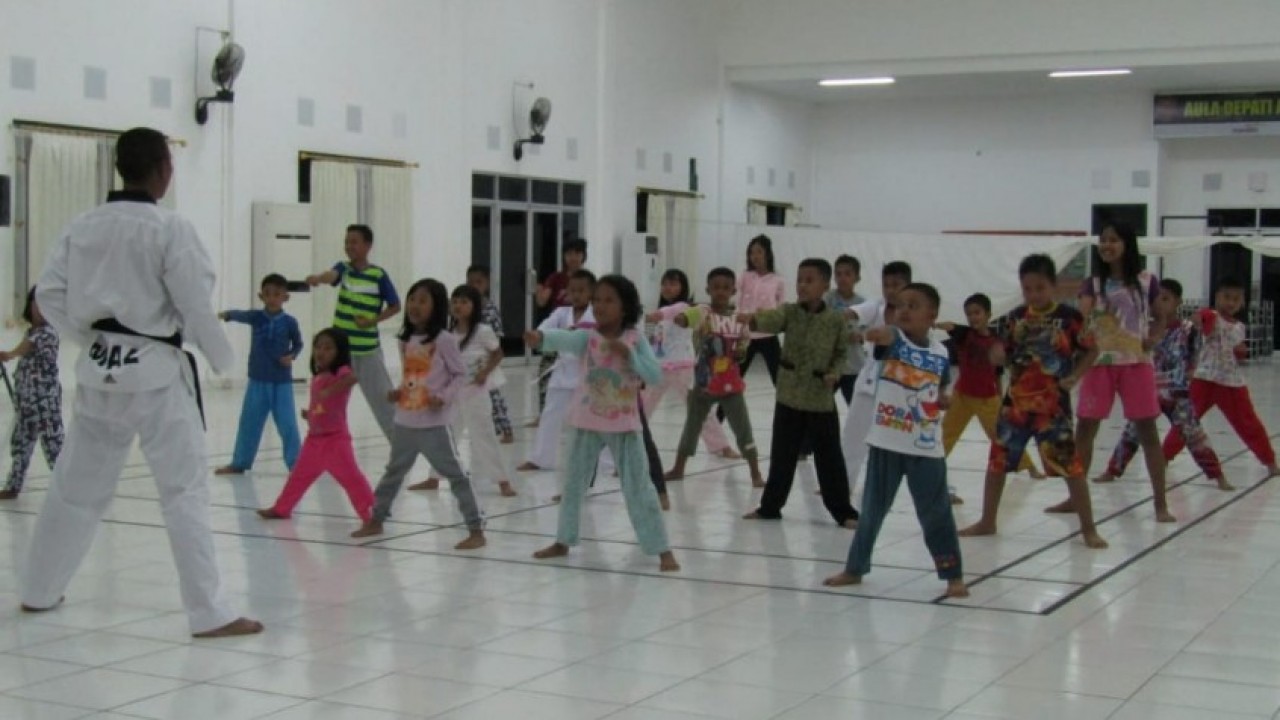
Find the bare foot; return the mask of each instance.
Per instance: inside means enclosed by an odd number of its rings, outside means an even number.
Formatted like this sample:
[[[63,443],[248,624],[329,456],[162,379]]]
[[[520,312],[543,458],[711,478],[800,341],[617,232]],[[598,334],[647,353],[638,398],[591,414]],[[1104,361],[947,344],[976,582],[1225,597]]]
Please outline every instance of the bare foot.
[[[432,476],[421,482],[409,485],[408,490],[437,490],[440,485],[440,478]]]
[[[537,465],[529,461],[525,461],[519,465],[516,469],[521,472],[526,472],[539,471],[541,468]]]
[[[1223,477],[1216,480],[1219,489],[1228,492],[1233,491],[1237,488],[1231,484]]]
[[[50,611],[55,609],[65,602],[65,596],[61,596],[54,604],[47,607],[37,607],[25,604],[26,603],[20,605],[21,612],[30,613],[41,613]]]
[[[668,550],[660,554],[660,572],[678,572],[681,568],[672,551]]]
[[[221,638],[257,634],[263,632],[265,626],[260,622],[242,617],[216,629],[191,634],[193,638],[200,639]]]
[[[1035,467],[1031,467],[1028,471],[1029,477],[1033,480],[1043,480],[1047,478],[1046,474]]]
[[[953,579],[947,581],[947,586],[945,596],[951,598],[966,598],[970,596],[970,592],[962,579]]]
[[[759,513],[758,511],[752,511],[748,513],[743,515],[741,519],[752,520],[759,520],[764,519]]]
[[[855,518],[849,518],[839,524],[846,529],[855,530],[858,526],[858,520]]]
[[[741,459],[742,455],[731,447],[727,447],[719,453],[720,457],[724,459]]]
[[[273,508],[264,508],[257,510],[257,513],[261,518],[267,520],[288,519],[288,516],[285,515],[278,512]]]
[[[221,467],[217,468],[214,472],[215,475],[242,475],[246,470],[229,465]]]
[[[9,500],[16,499],[19,495],[19,491],[15,490],[2,490],[0,493],[0,500]]]
[[[1115,482],[1117,478],[1109,473],[1104,473],[1092,479],[1094,483],[1102,484]]]
[[[1156,508],[1156,519],[1158,523],[1173,523],[1177,522],[1176,517],[1171,514],[1167,508],[1163,509]]]
[[[665,482],[672,482],[684,480],[684,471],[673,468],[665,473],[664,472],[663,478]]]
[[[557,542],[540,550],[536,551],[532,556],[536,559],[546,559],[567,556],[569,552],[569,547],[561,543]]]
[[[752,488],[761,488],[765,487],[765,480],[761,475],[757,474],[752,476]]]
[[[502,434],[500,441],[501,444],[514,444],[514,437],[512,432],[507,432]]]
[[[365,522],[359,529],[351,533],[349,537],[356,538],[370,537],[380,535],[384,531],[382,522],[371,520]]]
[[[957,534],[961,537],[978,537],[995,535],[997,531],[995,524],[986,524],[979,522],[959,530]]]
[[[1070,499],[1068,499],[1044,509],[1044,513],[1055,514],[1060,514],[1075,513],[1076,511]]]
[[[964,504],[964,499],[959,496],[954,494],[950,494],[950,505],[960,505]]]
[[[486,539],[482,531],[478,530],[472,530],[468,537],[454,546],[454,550],[470,550],[484,547],[487,543]]]
[[[659,498],[660,506],[663,511],[669,511],[671,507],[671,503],[668,494],[664,493],[660,493]]]
[[[561,502],[562,499],[562,495],[558,494],[553,496],[552,496],[551,500],[553,503],[557,503]]]
[[[523,427],[530,428],[537,428],[539,425],[539,419],[535,419],[526,423]]]
[[[1107,541],[1100,536],[1095,530],[1087,532],[1082,532],[1082,538],[1086,546],[1092,549],[1104,549],[1109,547]]]
[[[510,481],[499,481],[499,487],[500,495],[504,497],[514,497],[518,495],[517,491],[515,490]]]
[[[862,581],[862,576],[851,574],[847,572],[843,572],[830,576],[823,581],[823,585],[829,587],[838,587],[854,585],[860,585]]]
[[[1269,465],[1266,469],[1267,473],[1264,479],[1270,478],[1275,476],[1280,475],[1280,468],[1276,465]]]

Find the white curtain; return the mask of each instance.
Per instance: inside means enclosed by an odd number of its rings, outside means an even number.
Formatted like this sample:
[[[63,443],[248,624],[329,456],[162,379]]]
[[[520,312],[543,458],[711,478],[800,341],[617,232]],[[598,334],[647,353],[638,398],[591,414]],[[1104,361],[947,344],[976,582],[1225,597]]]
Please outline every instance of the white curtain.
[[[792,206],[785,209],[784,214],[784,222],[786,226],[792,227],[797,225],[803,220],[803,209],[798,206]]]
[[[371,168],[369,201],[367,222],[375,232],[374,256],[376,263],[387,270],[403,302],[403,295],[414,280],[414,254],[412,220],[411,170],[407,168],[376,166]],[[383,325],[384,332],[394,332],[399,326],[398,322],[388,322]]]
[[[701,276],[699,248],[698,199],[678,196],[670,199],[671,203],[670,232],[669,239],[670,259],[669,266],[683,270],[689,278],[692,288],[698,288]]]
[[[74,218],[104,201],[106,192],[100,171],[99,152],[100,141],[96,138],[40,133],[32,133],[28,168],[26,248],[27,260],[25,281],[27,285],[33,284],[42,272],[48,251],[66,225]]]
[[[760,225],[762,226],[767,224],[767,207],[765,204],[753,201],[748,201],[747,206],[747,221],[749,225]]]
[[[347,225],[358,222],[358,212],[356,166],[349,163],[328,162],[316,160],[311,163],[311,200],[313,220],[312,264],[317,270],[329,268],[336,262],[345,258],[344,243]],[[331,322],[336,301],[336,293],[331,291],[311,292],[314,321],[318,327],[328,326]]]

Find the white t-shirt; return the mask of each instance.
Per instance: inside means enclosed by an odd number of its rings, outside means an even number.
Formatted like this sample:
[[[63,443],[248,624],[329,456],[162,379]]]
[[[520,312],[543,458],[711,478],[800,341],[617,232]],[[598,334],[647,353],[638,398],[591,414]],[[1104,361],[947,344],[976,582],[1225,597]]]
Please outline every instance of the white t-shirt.
[[[885,311],[887,304],[883,298],[876,298],[851,307],[857,315],[856,325],[862,332],[885,325]],[[868,341],[863,343],[865,361],[855,386],[855,391],[865,395],[873,395],[875,391],[876,381],[879,371],[879,364],[874,357],[874,345]]]
[[[692,367],[695,363],[696,358],[693,347],[693,330],[676,324],[674,320],[690,306],[682,302],[659,308],[657,312],[662,313],[662,320],[656,323],[646,323],[647,336],[650,344],[664,371]]]
[[[875,409],[867,441],[870,446],[910,455],[941,458],[945,455],[940,430],[942,411],[940,404],[949,368],[948,352],[942,344],[932,339],[926,348],[911,343],[900,330],[895,329],[894,344],[876,349],[881,356],[875,374]]]
[[[465,347],[461,347],[461,354],[466,371],[468,384],[473,386],[477,374],[489,361],[490,355],[501,346],[500,341],[492,327],[484,322],[476,326],[475,331]],[[486,391],[501,387],[507,381],[499,365],[490,373],[484,386]],[[466,334],[454,331],[454,335],[461,345]]]

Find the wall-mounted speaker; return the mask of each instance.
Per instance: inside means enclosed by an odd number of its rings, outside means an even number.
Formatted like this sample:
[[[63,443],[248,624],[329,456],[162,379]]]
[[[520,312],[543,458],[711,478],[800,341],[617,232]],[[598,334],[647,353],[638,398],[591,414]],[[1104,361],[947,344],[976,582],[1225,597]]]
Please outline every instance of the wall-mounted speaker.
[[[11,224],[11,189],[10,176],[6,175],[0,175],[0,227],[9,227]]]

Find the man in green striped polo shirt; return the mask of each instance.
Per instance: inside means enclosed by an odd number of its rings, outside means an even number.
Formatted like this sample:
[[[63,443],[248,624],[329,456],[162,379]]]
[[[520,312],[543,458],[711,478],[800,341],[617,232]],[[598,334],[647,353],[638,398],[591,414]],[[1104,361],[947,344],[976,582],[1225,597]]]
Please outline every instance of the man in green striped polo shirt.
[[[328,284],[340,287],[332,326],[345,332],[350,342],[353,369],[361,390],[385,436],[390,440],[394,409],[388,398],[392,386],[379,341],[377,324],[401,312],[401,304],[393,284],[386,270],[370,263],[368,257],[373,245],[373,232],[367,225],[353,224],[347,227],[344,250],[350,260],[336,263],[329,271],[307,277],[308,285]]]

